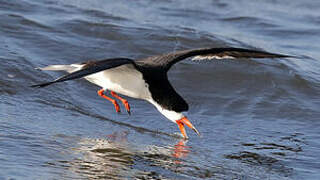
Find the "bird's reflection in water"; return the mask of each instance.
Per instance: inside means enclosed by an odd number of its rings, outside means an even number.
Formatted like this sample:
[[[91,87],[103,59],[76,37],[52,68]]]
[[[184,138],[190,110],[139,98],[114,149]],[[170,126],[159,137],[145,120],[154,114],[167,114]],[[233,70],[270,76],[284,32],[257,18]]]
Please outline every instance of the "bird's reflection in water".
[[[114,143],[120,143],[120,144],[124,143],[124,144],[128,142],[127,137],[129,132],[127,131],[117,132],[117,131],[111,134],[107,135],[107,140]]]
[[[182,158],[186,158],[190,152],[191,147],[187,146],[186,145],[187,141],[183,140],[181,140],[176,144],[174,146],[172,155],[174,158],[178,158],[178,160],[175,161],[175,163],[179,164],[182,162],[179,159]]]
[[[131,151],[128,144],[126,140],[127,132],[118,132],[108,135],[106,139],[82,139],[79,143],[76,149],[76,153],[80,154],[77,159],[75,159],[71,162],[71,166],[70,170],[75,173],[81,176],[91,179],[119,179],[124,178],[130,175],[130,167],[134,162],[133,155],[134,157],[134,151]]]
[[[188,142],[181,140],[173,145],[160,146],[154,145],[142,145],[138,146],[132,145],[128,139],[128,131],[122,132],[115,132],[109,135],[104,139],[82,139],[79,143],[79,147],[75,150],[80,154],[79,158],[73,160],[69,169],[73,172],[81,176],[92,179],[126,179],[130,177],[140,178],[152,176],[152,178],[159,178],[163,177],[158,173],[154,173],[158,171],[153,168],[162,168],[163,171],[171,171],[173,172],[179,169],[190,152],[192,148],[185,145]]]

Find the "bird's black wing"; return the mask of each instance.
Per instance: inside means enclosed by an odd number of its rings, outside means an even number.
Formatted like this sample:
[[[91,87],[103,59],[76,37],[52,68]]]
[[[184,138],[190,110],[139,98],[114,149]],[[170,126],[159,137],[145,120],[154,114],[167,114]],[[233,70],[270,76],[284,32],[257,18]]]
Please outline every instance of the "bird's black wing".
[[[134,64],[133,60],[125,58],[115,58],[111,59],[107,59],[99,61],[89,61],[81,64],[85,65],[79,70],[63,76],[56,79],[56,80],[39,84],[33,85],[30,87],[43,87],[59,82],[61,82],[76,79],[105,70],[113,68],[126,64]]]
[[[293,57],[291,56],[271,53],[263,51],[256,50],[252,50],[240,48],[199,48],[201,49],[184,50],[157,56],[154,56],[136,61],[137,64],[144,66],[160,67],[166,69],[164,70],[169,70],[172,65],[182,60],[191,57],[195,57],[193,58],[199,60],[208,59],[212,59],[235,58],[276,58]]]

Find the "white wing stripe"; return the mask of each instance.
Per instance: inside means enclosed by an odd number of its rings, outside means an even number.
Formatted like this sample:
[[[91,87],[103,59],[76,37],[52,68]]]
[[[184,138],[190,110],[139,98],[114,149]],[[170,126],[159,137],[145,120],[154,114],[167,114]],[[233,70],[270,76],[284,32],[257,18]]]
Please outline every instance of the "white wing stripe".
[[[198,60],[205,60],[220,59],[234,59],[234,57],[226,55],[221,56],[213,55],[199,55],[192,58],[193,61]]]

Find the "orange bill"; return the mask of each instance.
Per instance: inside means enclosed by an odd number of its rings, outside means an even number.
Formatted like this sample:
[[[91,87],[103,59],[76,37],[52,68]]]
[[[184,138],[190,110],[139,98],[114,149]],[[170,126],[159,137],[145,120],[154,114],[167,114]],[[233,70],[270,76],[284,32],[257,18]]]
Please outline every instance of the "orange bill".
[[[200,136],[200,133],[199,132],[192,124],[187,118],[188,117],[184,117],[180,119],[175,122],[177,123],[182,134],[185,139],[188,139],[188,137],[186,133],[184,125],[186,125],[194,131]]]

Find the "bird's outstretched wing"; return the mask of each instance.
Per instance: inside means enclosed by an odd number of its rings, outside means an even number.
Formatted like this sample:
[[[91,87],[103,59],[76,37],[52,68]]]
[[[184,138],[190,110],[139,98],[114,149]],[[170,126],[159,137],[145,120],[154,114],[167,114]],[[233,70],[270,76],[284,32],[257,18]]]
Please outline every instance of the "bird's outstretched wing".
[[[75,71],[71,73],[58,78],[56,80],[39,84],[33,85],[30,87],[43,87],[59,82],[61,82],[76,79],[105,70],[117,67],[122,65],[131,63],[132,64],[134,63],[133,60],[125,58],[114,58],[112,59],[107,59],[99,61],[89,61],[84,63],[80,63],[79,65],[83,65],[81,69],[77,71]]]
[[[212,59],[235,58],[278,58],[293,57],[291,56],[271,53],[263,51],[256,50],[252,50],[240,48],[199,48],[201,49],[197,49],[178,51],[174,52],[157,56],[154,56],[143,59],[136,61],[138,65],[139,64],[144,66],[161,67],[165,69],[165,70],[169,70],[172,65],[182,60],[190,57],[194,57],[194,59],[201,60],[208,59]]]

